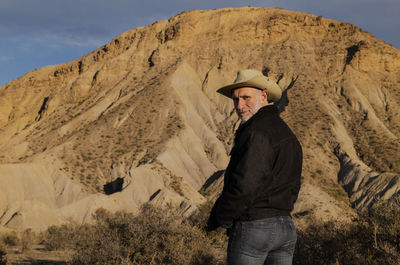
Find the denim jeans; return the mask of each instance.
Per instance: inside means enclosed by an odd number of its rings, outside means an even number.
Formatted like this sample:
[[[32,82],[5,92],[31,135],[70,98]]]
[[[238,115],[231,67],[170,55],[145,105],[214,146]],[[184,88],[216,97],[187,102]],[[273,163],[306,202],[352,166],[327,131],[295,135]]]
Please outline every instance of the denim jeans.
[[[294,250],[297,238],[294,224],[290,216],[279,216],[260,220],[248,221],[241,221],[235,222],[233,226],[228,233],[229,237],[227,260],[227,265],[288,265],[292,264]]]

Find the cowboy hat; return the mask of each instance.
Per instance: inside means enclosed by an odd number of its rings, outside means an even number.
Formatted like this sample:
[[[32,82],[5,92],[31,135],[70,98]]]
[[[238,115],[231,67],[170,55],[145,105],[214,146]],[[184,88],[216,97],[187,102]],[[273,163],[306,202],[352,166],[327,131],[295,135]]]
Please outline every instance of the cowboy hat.
[[[264,90],[268,92],[268,101],[275,102],[279,100],[282,94],[282,91],[278,84],[262,74],[262,72],[257,70],[251,69],[247,69],[238,71],[235,81],[231,84],[220,88],[216,91],[219,93],[230,98],[232,97],[232,90],[242,87],[252,87],[257,89]]]

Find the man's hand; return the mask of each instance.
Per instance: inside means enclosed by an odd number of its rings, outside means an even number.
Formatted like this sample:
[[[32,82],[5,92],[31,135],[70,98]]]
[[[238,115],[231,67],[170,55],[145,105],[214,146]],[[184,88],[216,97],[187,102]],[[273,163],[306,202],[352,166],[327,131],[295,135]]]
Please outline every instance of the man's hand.
[[[219,226],[217,221],[216,218],[215,213],[214,215],[212,211],[210,215],[210,216],[207,222],[206,231],[210,232],[217,229]]]
[[[216,210],[217,212],[217,206],[220,199],[218,198],[215,203],[212,209],[211,210],[209,218],[207,222],[206,231],[212,231],[216,229],[220,226],[217,220],[217,215]]]

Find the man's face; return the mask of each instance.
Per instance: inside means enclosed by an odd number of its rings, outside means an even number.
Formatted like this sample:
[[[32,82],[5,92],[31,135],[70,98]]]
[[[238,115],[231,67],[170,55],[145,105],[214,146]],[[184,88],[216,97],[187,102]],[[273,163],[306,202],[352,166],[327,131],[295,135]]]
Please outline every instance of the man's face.
[[[267,92],[257,89],[250,87],[241,87],[243,88],[238,88],[233,91],[232,97],[235,109],[242,122],[246,122],[248,120],[262,107],[268,105],[267,96]]]

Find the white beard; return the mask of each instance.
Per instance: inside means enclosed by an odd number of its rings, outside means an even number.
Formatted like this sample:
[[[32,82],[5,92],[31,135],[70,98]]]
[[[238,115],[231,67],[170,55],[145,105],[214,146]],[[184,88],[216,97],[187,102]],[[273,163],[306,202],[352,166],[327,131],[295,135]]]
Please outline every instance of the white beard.
[[[252,116],[258,112],[258,111],[262,106],[261,101],[258,101],[255,106],[251,109],[249,109],[250,114],[246,116],[244,116],[237,110],[236,110],[238,115],[240,118],[241,119],[241,123],[244,123],[248,121]]]

